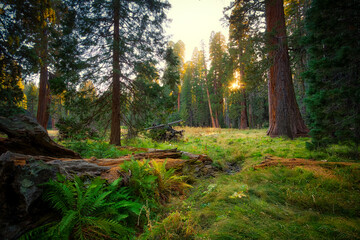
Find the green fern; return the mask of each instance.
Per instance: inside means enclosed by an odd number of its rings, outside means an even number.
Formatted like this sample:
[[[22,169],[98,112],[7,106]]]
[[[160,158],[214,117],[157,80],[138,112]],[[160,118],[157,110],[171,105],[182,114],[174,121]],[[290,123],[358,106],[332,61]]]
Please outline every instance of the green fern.
[[[89,183],[84,183],[79,177],[75,176],[73,181],[67,180],[63,177],[59,176],[58,181],[51,180],[45,184],[45,188],[44,199],[56,210],[61,214],[61,219],[57,222],[47,224],[31,231],[20,238],[23,239],[110,239],[114,238],[119,239],[127,238],[133,231],[130,227],[126,226],[125,221],[130,215],[138,215],[142,205],[131,200],[127,189],[118,187],[121,179],[116,180],[111,184],[106,184],[105,180],[97,178]]]
[[[148,203],[152,207],[156,207],[157,203],[157,199],[155,198],[157,185],[156,181],[157,177],[153,175],[153,171],[149,164],[149,161],[142,161],[130,160],[132,161],[124,162],[120,167],[126,172],[131,172],[131,176],[129,180],[129,187],[133,194],[138,197],[139,201],[143,203]]]
[[[160,163],[152,161],[150,166],[148,159],[147,161],[138,161],[132,160],[128,162],[126,162],[120,167],[127,172],[131,171],[131,177],[129,181],[129,186],[140,199],[143,203],[148,202],[152,208],[158,202],[164,203],[168,200],[170,195],[177,194],[183,194],[185,189],[192,187],[184,181],[187,176],[179,176],[175,174],[175,169],[171,169],[167,170],[165,166],[166,164],[166,160],[164,163]]]
[[[164,202],[168,201],[170,195],[176,194],[178,193],[183,194],[185,189],[189,188],[193,187],[192,186],[184,182],[186,176],[180,176],[175,174],[175,169],[172,168],[168,170],[166,168],[166,160],[162,163],[157,162],[153,161],[152,163],[153,167],[153,173],[157,178],[157,194],[160,200],[160,201]]]

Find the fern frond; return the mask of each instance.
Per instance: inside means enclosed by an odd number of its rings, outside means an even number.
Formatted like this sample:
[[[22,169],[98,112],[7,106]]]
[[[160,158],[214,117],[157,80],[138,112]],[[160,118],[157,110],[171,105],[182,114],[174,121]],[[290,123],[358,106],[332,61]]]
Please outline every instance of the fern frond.
[[[72,208],[73,205],[75,201],[73,192],[72,191],[68,186],[68,185],[57,182],[50,180],[49,182],[45,184],[47,186],[47,190],[44,195],[44,199],[51,202],[51,203],[55,209],[65,213],[67,211]]]
[[[91,222],[91,225],[97,227],[99,227],[109,234],[113,232],[114,232],[120,235],[124,234],[126,235],[130,235],[128,234],[133,232],[133,230],[131,229],[126,227],[118,222],[114,221],[114,220],[103,218],[97,218],[95,219],[89,219],[89,222]]]
[[[41,226],[31,230],[21,236],[18,240],[30,240],[34,239],[43,240],[51,238],[51,232],[48,231],[49,229],[50,228],[56,224],[56,222],[49,222],[51,223],[47,223]]]
[[[59,232],[61,233],[65,233],[67,236],[71,232],[73,228],[79,220],[79,216],[77,212],[72,210],[69,210],[63,217],[61,221],[57,224]]]

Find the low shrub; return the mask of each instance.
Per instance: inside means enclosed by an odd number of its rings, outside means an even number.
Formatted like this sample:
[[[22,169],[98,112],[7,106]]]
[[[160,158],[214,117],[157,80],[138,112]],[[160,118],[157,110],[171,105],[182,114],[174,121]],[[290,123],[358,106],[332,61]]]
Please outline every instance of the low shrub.
[[[88,126],[86,126],[82,123],[76,118],[71,116],[67,116],[69,117],[61,117],[57,123],[56,124],[57,129],[58,127],[59,133],[59,137],[61,140],[66,139],[70,139],[79,140],[89,138],[91,139],[99,137],[99,135],[97,131],[94,127]]]
[[[115,158],[132,153],[131,151],[126,149],[120,150],[116,148],[117,147],[113,145],[103,141],[102,141],[83,140],[85,141],[78,141],[64,142],[64,145],[68,148],[73,150],[73,151],[77,152],[84,158],[96,157],[97,158]]]

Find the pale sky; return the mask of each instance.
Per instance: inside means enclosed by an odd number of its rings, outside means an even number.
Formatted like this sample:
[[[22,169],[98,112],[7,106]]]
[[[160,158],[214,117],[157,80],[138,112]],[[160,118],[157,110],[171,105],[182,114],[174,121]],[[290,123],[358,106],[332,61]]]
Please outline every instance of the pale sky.
[[[166,31],[167,35],[172,35],[169,39],[175,42],[182,40],[184,43],[186,48],[185,57],[185,61],[191,60],[192,53],[195,47],[201,48],[201,40],[203,40],[205,44],[205,49],[208,54],[208,46],[211,32],[221,32],[226,38],[228,41],[228,27],[222,26],[224,25],[220,19],[223,18],[223,8],[230,5],[231,0],[169,0],[172,6],[168,14],[168,18],[173,20],[169,24],[169,26]]]

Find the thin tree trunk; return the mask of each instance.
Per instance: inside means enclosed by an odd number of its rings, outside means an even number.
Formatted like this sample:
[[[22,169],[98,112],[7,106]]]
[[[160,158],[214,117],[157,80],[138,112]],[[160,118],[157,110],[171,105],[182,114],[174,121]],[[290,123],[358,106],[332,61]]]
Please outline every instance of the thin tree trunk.
[[[246,94],[245,89],[242,89],[241,92],[242,96],[241,105],[241,120],[240,129],[245,129],[249,128],[248,118],[247,111]]]
[[[40,71],[39,90],[39,94],[37,114],[37,120],[40,125],[45,129],[47,129],[47,125],[49,117],[50,95],[50,90],[48,82],[48,43],[47,30],[45,27],[42,31],[41,36],[41,49],[40,56],[41,62]]]
[[[212,125],[213,129],[214,128],[216,127],[215,122],[212,111],[211,103],[210,98],[208,87],[206,87],[207,94],[207,98],[209,107],[210,114]]]
[[[252,110],[252,106],[249,102],[249,108],[248,106],[249,112],[249,118],[248,116],[249,124],[249,128],[254,128],[253,117]]]
[[[120,41],[119,30],[120,25],[119,24],[120,0],[114,0],[113,3],[114,24],[113,43],[113,81],[112,86],[113,84],[112,101],[112,116],[110,140],[110,144],[121,145],[121,138],[120,115],[120,66],[119,59],[120,55],[119,44]]]
[[[242,97],[241,100],[241,118],[240,129],[245,129],[249,128],[248,118],[247,111],[246,94],[246,92],[244,88],[242,90],[241,88],[241,93]],[[240,62],[240,74],[243,79],[245,73],[244,72],[244,67]],[[243,53],[240,53],[240,57],[242,54]]]
[[[215,128],[216,128],[215,120],[214,120],[211,104],[210,96],[208,88],[208,87],[207,70],[205,62],[205,59],[204,59],[203,63],[205,71],[205,79],[206,83],[205,81],[207,96],[207,100],[208,102],[210,115],[211,119],[212,127]],[[205,56],[203,57],[205,58]]]
[[[178,91],[177,104],[177,109],[179,113],[180,110],[180,95],[181,97],[180,88]]]
[[[286,38],[286,33],[284,13],[283,0],[265,0],[265,7],[267,31],[269,35],[268,43],[271,50],[269,53],[269,57],[272,62],[269,73],[269,126],[268,133],[266,133],[272,137],[281,136],[287,136],[291,138],[307,135],[308,130],[301,116],[298,105],[296,101],[291,75],[287,43]]]
[[[220,128],[218,117],[218,111],[215,111],[215,126],[216,128]]]

